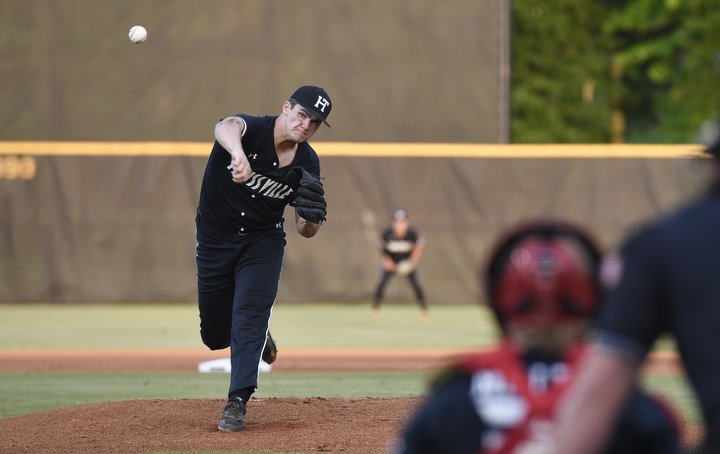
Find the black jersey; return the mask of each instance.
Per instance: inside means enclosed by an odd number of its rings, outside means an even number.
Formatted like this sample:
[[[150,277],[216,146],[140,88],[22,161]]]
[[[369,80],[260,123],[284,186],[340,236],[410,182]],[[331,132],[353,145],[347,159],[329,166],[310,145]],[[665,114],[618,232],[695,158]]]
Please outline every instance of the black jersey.
[[[245,122],[246,126],[242,139],[242,145],[251,167],[252,173],[246,182],[239,184],[233,182],[229,167],[231,160],[230,154],[216,141],[207,164],[201,188],[198,210],[201,216],[214,222],[219,229],[235,231],[252,231],[273,228],[284,221],[283,214],[286,205],[296,198],[297,180],[290,171],[291,167],[298,166],[319,177],[320,173],[319,158],[311,146],[306,142],[299,143],[292,164],[279,169],[279,162],[274,143],[274,127],[277,116],[265,116],[261,117],[238,114]]]
[[[396,263],[409,258],[415,246],[424,244],[424,237],[416,230],[411,227],[409,227],[406,233],[403,237],[396,237],[391,225],[384,230],[381,239],[381,246],[383,253],[389,256]]]
[[[621,249],[619,264],[619,280],[609,289],[598,322],[598,341],[619,353],[636,361],[641,361],[661,334],[670,333],[674,335],[689,378],[698,396],[707,424],[720,424],[720,363],[716,349],[720,339],[720,193],[690,205],[672,216],[644,228],[628,239]]]

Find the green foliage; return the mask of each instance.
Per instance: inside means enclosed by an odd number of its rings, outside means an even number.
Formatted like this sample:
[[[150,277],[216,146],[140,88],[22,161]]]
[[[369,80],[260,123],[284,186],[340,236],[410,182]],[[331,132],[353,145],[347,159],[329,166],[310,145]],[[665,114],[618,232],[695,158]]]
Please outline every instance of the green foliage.
[[[635,0],[626,2],[611,11],[608,21],[604,27],[605,33],[613,38],[617,49],[614,58],[623,71],[618,81],[624,94],[617,104],[625,113],[628,124],[628,141],[634,141],[689,142],[702,121],[713,115],[718,109],[717,99],[713,95],[720,87],[718,79],[720,66],[719,56],[720,48],[715,37],[720,21],[719,2],[652,0]]]
[[[720,89],[720,47],[715,36],[720,26],[720,2],[716,0],[617,0],[602,2],[520,0],[513,2],[513,113],[512,136],[514,142],[606,142],[612,135],[611,112],[621,112],[625,125],[615,125],[628,142],[655,142],[670,143],[691,141],[702,121],[716,114],[720,106],[715,95]],[[579,101],[577,94],[583,78],[595,80],[595,96],[590,103]]]
[[[552,2],[537,0],[518,0],[513,2],[513,17],[512,96],[511,108],[512,114],[511,136],[513,142],[521,143],[588,143],[607,142],[609,138],[609,105],[608,44],[601,39],[601,24],[605,12],[600,2],[576,2],[572,0],[557,0]]]

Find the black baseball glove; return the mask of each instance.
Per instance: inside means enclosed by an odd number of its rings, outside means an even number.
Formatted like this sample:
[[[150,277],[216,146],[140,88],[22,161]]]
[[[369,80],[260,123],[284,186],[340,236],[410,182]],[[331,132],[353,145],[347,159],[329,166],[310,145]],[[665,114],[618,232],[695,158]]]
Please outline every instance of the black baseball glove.
[[[297,166],[290,169],[298,176],[299,185],[296,198],[292,205],[296,207],[298,213],[303,219],[316,224],[321,224],[326,220],[327,206],[324,196],[324,188],[318,177],[311,174],[301,167]]]

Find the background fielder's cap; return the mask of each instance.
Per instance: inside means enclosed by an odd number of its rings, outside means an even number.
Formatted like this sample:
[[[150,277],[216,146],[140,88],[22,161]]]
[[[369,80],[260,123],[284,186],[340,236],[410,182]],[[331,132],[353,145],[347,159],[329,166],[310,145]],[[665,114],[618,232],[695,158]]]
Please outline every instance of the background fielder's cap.
[[[394,211],[393,216],[393,220],[404,220],[408,218],[407,212],[403,209],[398,209]]]
[[[330,113],[332,108],[332,103],[330,98],[327,93],[323,88],[314,86],[302,86],[294,92],[290,99],[294,100],[304,108],[321,119],[329,128],[330,126],[326,120]]]

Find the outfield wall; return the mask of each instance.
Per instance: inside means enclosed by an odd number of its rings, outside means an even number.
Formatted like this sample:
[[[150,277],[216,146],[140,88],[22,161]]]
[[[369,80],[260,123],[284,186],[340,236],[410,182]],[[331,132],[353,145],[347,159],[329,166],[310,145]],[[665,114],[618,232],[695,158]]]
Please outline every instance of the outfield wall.
[[[287,223],[288,245],[279,298],[281,302],[324,301],[368,301],[379,270],[378,236],[396,207],[406,207],[413,222],[428,239],[420,273],[431,304],[472,301],[478,298],[477,271],[493,238],[505,227],[534,216],[555,216],[578,222],[595,232],[603,246],[610,247],[638,223],[662,214],[697,193],[702,176],[696,146],[513,145],[348,143],[319,142],[314,145],[320,155],[329,208],[328,221],[311,241],[296,235],[292,219]],[[0,142],[0,301],[92,302],[97,301],[195,301],[194,216],[202,174],[212,144],[199,142]],[[388,287],[388,300],[412,301],[409,287],[402,281],[393,282]]]
[[[508,134],[509,34],[510,13],[507,0],[330,0],[211,0],[1,0],[0,5],[0,136],[3,140],[212,140],[212,126],[220,118],[240,112],[273,116],[298,86],[311,84],[324,87],[333,100],[332,127],[323,131],[323,140],[505,142]],[[150,35],[141,46],[128,41],[128,29],[135,24],[145,25]]]

